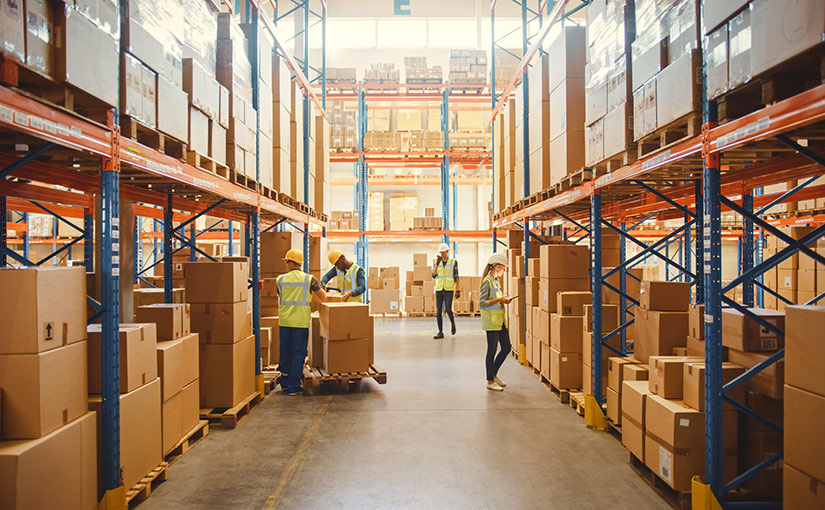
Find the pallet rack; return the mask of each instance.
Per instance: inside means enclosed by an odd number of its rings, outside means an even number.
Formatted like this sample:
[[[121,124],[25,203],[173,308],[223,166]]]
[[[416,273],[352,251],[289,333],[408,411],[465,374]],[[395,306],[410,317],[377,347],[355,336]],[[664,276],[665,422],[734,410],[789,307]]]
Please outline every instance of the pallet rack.
[[[749,468],[726,484],[722,477],[723,444],[722,407],[725,403],[781,433],[781,424],[774,424],[728,396],[729,392],[785,356],[783,349],[727,384],[722,384],[721,304],[735,309],[782,337],[784,332],[746,309],[761,303],[765,291],[779,296],[760,282],[763,273],[798,252],[825,264],[825,258],[806,246],[825,235],[822,215],[772,219],[762,218],[777,203],[825,197],[825,186],[811,186],[814,180],[825,173],[825,150],[809,148],[801,140],[820,139],[825,128],[825,85],[821,85],[734,120],[718,125],[716,111],[703,89],[703,125],[701,134],[555,196],[494,219],[494,230],[523,222],[525,240],[532,236],[531,222],[549,220],[582,234],[576,241],[590,237],[594,343],[623,356],[633,348],[624,335],[627,326],[633,323],[631,308],[639,303],[626,294],[627,269],[648,256],[659,257],[692,284],[695,303],[705,303],[706,413],[706,484],[694,483],[692,498],[703,505],[720,504],[725,508],[781,508],[781,502],[735,501],[727,496],[749,478],[783,459],[781,452]],[[620,248],[620,266],[602,274],[601,233],[604,228],[639,246],[642,251],[628,259],[623,241]],[[683,225],[648,245],[633,231],[647,219],[683,219]],[[602,334],[602,291],[603,286],[621,295],[620,326],[610,333]],[[587,406],[586,424],[595,424],[604,420],[600,407],[604,400],[601,389],[601,354],[597,346],[591,360],[595,406]],[[528,51],[527,46],[519,70],[504,90],[510,92],[533,57],[552,23],[560,19],[567,0],[556,2],[547,22]],[[723,286],[721,248],[723,238],[736,239],[740,247],[738,277]],[[721,210],[732,210],[743,218],[742,231],[722,232]],[[788,246],[766,260],[761,259],[765,233],[784,241]],[[813,231],[796,241],[776,228],[783,225],[815,226]],[[790,191],[766,195],[762,187],[801,178],[803,182]],[[739,285],[743,285],[743,306],[724,295]],[[672,260],[666,246],[681,240],[678,262]],[[620,334],[621,349],[613,349],[606,341]],[[619,289],[605,281],[608,276],[619,273]],[[504,101],[493,102],[493,116],[504,107]],[[814,304],[825,297],[822,293],[806,304]],[[524,118],[525,130],[529,114],[525,107]],[[496,1],[490,1],[493,20]],[[707,63],[703,57],[703,73],[706,77]],[[530,192],[525,176],[525,196]],[[522,2],[524,21],[526,7]]]
[[[254,305],[253,322],[256,354],[260,349],[259,238],[263,222],[268,230],[288,221],[303,225],[306,251],[310,227],[325,233],[326,219],[286,205],[273,198],[278,194],[263,195],[260,187],[253,191],[121,136],[116,108],[108,111],[106,124],[94,122],[5,86],[0,86],[0,130],[19,147],[31,148],[25,155],[0,152],[0,267],[41,265],[82,242],[86,271],[95,271],[94,215],[98,213],[100,300],[86,299],[97,311],[89,320],[102,322],[102,463],[104,498],[103,507],[122,507],[127,488],[121,487],[119,415],[119,296],[121,276],[137,279],[145,268],[120,266],[121,245],[128,246],[132,240],[124,236],[132,228],[120,222],[120,199],[133,203],[132,211],[137,218],[151,218],[154,240],[162,235],[163,257],[159,261],[155,252],[154,263],[163,263],[166,275],[172,274],[173,241],[190,249],[190,256],[205,255],[195,244],[194,220],[205,214],[232,221],[227,238],[234,239],[233,224],[244,224],[246,245],[252,271],[250,283]],[[304,93],[304,180],[309,176],[308,138],[310,104],[325,116],[323,95],[319,100],[308,81],[308,41],[304,42],[302,66],[295,60],[273,30],[278,15],[267,11],[270,4],[255,0],[247,0],[234,6],[249,23],[269,32]],[[60,240],[62,246],[46,258],[36,262],[29,260],[29,247],[33,242],[26,228],[5,221],[9,210],[20,212],[25,223],[30,212],[46,212],[62,223],[69,217],[84,219],[75,239]],[[22,231],[23,256],[9,248],[8,230]],[[303,9],[306,28],[310,12],[309,0],[293,0],[297,9]],[[3,78],[16,75],[16,64],[2,60]],[[165,301],[172,301],[172,280],[165,278]],[[253,104],[259,112],[258,83],[253,79]],[[256,366],[260,392],[264,390],[260,366]],[[255,37],[249,45],[256,54],[261,50]],[[326,3],[322,1],[322,31],[326,21]],[[256,182],[260,182],[260,160],[256,158]],[[220,9],[231,13],[233,5],[223,2]],[[325,55],[319,75],[325,81]],[[253,60],[253,73],[257,73],[257,58]],[[133,231],[137,238],[141,235],[140,226]],[[261,144],[258,130],[255,145]],[[174,228],[173,221],[182,221]]]

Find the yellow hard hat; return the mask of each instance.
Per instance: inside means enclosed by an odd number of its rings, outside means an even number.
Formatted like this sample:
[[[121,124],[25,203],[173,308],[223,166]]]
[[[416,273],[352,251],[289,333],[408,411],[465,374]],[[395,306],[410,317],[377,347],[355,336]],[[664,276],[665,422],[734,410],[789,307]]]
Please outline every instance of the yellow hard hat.
[[[302,265],[304,260],[303,254],[299,250],[291,249],[287,251],[287,252],[283,260],[287,261],[291,261]]]
[[[331,264],[335,265],[338,261],[343,255],[342,251],[338,250],[339,249],[335,249],[331,251],[330,251],[328,255],[328,259]]]

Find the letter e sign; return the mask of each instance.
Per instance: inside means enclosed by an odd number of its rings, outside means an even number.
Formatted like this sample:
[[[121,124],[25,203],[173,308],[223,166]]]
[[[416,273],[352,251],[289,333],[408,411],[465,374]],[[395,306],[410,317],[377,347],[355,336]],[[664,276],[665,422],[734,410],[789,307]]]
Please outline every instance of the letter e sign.
[[[410,6],[410,0],[393,0],[394,4],[394,15],[399,16],[407,16],[411,15]]]

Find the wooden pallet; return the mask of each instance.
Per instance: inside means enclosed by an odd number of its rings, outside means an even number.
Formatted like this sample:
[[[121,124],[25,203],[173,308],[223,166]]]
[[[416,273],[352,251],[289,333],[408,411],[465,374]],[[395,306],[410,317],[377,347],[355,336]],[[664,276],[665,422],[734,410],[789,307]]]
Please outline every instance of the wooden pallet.
[[[566,176],[560,181],[562,187],[561,192],[566,191],[581,185],[585,182],[592,180],[593,173],[590,168],[583,168],[574,173]]]
[[[254,191],[257,189],[257,184],[254,178],[249,177],[235,170],[229,169],[229,180],[233,183]]]
[[[701,134],[702,118],[701,112],[692,112],[663,127],[658,128],[656,131],[641,138],[637,142],[637,155],[638,159],[650,156],[657,152],[662,151],[682,141],[692,138]]]
[[[143,478],[133,487],[126,491],[126,502],[128,506],[136,505],[145,500],[151,495],[151,491],[161,483],[168,480],[168,470],[169,464],[164,461]]]
[[[570,405],[576,412],[580,416],[584,416],[585,408],[585,397],[583,393],[579,392],[571,392],[569,400]]]
[[[612,421],[611,419],[606,417],[607,431],[615,438],[621,442],[622,436],[622,430],[621,426]]]
[[[122,135],[157,151],[177,159],[182,160],[186,160],[187,144],[176,139],[144,124],[138,120],[126,115],[121,115],[120,119],[121,133]]]
[[[638,150],[637,146],[634,142],[623,151],[617,154],[596,163],[591,167],[594,177],[597,178],[629,165],[637,161]]]
[[[559,399],[562,404],[569,403],[570,398],[570,394],[569,390],[564,389],[560,389],[556,387],[551,383],[549,387],[551,393]]]
[[[200,410],[201,419],[206,420],[215,427],[226,429],[235,429],[239,423],[250,414],[252,410],[260,404],[262,399],[260,393],[254,392],[232,408],[208,408]]]
[[[354,372],[330,374],[323,369],[306,365],[304,371],[303,388],[310,394],[314,395],[319,394],[322,386],[333,385],[339,388],[344,387],[348,389],[357,391],[359,382],[364,379],[373,379],[379,384],[387,384],[387,373],[382,369],[373,363],[367,372]]]
[[[377,319],[400,318],[403,316],[402,313],[398,312],[399,313],[370,313],[370,315]]]
[[[200,420],[196,426],[194,427],[165,455],[164,459],[171,467],[180,457],[186,453],[199,442],[208,435],[209,427],[209,422],[205,420]]]
[[[264,367],[262,371],[264,378],[264,385],[265,395],[269,395],[270,393],[274,392],[279,382],[279,379],[281,375],[280,371],[268,367]]]
[[[629,453],[629,462],[634,471],[641,477],[675,510],[691,510],[691,492],[677,491],[672,488],[656,474],[649,469],[645,464],[631,453]]]
[[[278,193],[278,201],[287,206],[294,208],[297,201],[290,196],[286,194],[282,193]]]
[[[416,318],[435,317],[435,313],[433,312],[404,312],[404,317],[411,318]]]
[[[781,64],[769,71],[753,78],[748,83],[722,95],[716,99],[717,115],[720,123],[727,122],[746,115],[779,101],[787,99],[807,90],[825,83],[825,45],[820,44],[816,47],[793,58]]]
[[[211,173],[224,179],[229,180],[229,168],[225,165],[219,163],[204,155],[192,150],[186,150],[186,162],[191,165]]]

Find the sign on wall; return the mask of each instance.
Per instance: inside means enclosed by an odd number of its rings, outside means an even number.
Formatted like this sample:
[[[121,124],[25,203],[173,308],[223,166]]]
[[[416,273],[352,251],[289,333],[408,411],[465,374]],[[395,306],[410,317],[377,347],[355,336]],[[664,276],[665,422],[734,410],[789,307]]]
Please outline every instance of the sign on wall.
[[[477,0],[360,0],[356,3],[349,0],[327,0],[327,13],[329,17],[374,18],[416,17],[439,18],[463,18],[476,16]],[[490,0],[483,0],[486,6]],[[488,15],[489,11],[483,14]]]

